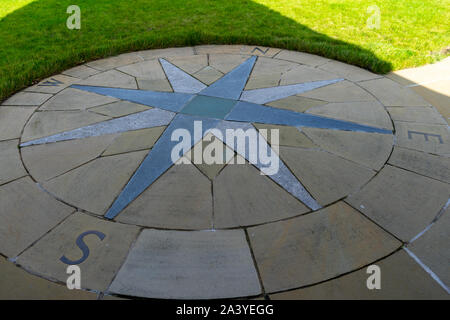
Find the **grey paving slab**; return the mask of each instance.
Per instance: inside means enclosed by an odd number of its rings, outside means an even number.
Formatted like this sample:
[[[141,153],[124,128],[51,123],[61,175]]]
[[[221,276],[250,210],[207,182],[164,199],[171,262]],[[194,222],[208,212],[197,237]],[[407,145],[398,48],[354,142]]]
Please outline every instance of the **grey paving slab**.
[[[294,147],[313,148],[319,147],[311,141],[308,137],[297,128],[293,127],[285,126],[279,126],[264,124],[253,124],[259,131],[262,129],[266,129],[267,136],[266,139],[271,145],[288,146]],[[272,130],[278,130],[279,139],[278,144],[274,141],[272,143]]]
[[[0,211],[0,252],[4,255],[11,258],[16,256],[25,249],[58,224],[71,213],[75,210],[54,199],[37,186],[29,177],[25,177],[18,180],[11,182],[0,187],[0,201],[2,208]]]
[[[256,60],[256,57],[251,57],[243,63],[225,75],[220,79],[208,87],[202,90],[200,94],[208,96],[217,97],[228,99],[232,99],[236,100],[239,99],[247,81],[249,75],[252,70]]]
[[[148,150],[99,158],[60,176],[43,183],[43,187],[51,193],[73,205],[93,213],[101,215],[105,213],[143,159],[148,154]]]
[[[150,50],[135,52],[145,60],[149,60],[161,57],[183,56],[189,55],[193,55],[194,51],[193,47],[184,47],[180,48],[172,48],[162,49]]]
[[[207,85],[209,85],[213,83],[219,79],[223,76],[223,73],[210,66],[205,67],[194,74],[192,75]]]
[[[318,68],[337,75],[348,80],[356,82],[361,81],[375,79],[383,77],[377,74],[372,73],[364,69],[351,65],[337,61],[332,60],[320,65]]]
[[[322,206],[329,204],[340,199],[357,190],[367,182],[376,172],[329,153],[317,150],[286,147],[280,147],[280,153],[281,157],[299,180],[305,187]]]
[[[310,54],[302,52],[291,51],[287,50],[283,50],[274,57],[278,59],[290,61],[307,65],[315,67],[323,64],[331,60],[320,56]]]
[[[174,113],[159,109],[151,109],[139,113],[133,114],[119,118],[113,119],[67,131],[57,134],[25,142],[20,145],[25,146],[33,145],[84,138],[119,133],[129,131],[161,126],[168,124],[174,116]]]
[[[51,95],[53,94],[28,92],[23,91],[14,95],[5,101],[4,101],[2,105],[9,106],[39,106],[53,96]]]
[[[378,224],[396,236],[404,241],[409,241],[431,223],[448,199],[450,192],[450,186],[445,183],[432,179],[398,168],[387,165],[383,168],[379,174],[358,192],[350,196],[346,201],[369,217]]]
[[[113,102],[118,101],[118,99],[111,97],[104,96],[93,93],[80,90],[72,88],[67,88],[47,101],[46,103],[41,106],[39,110],[83,110],[97,106],[102,105],[108,104]]]
[[[367,90],[377,97],[377,98],[383,105],[388,106],[428,106],[429,104],[425,100],[410,89],[402,86],[395,82],[386,78],[382,78],[378,79],[360,82],[359,85]]]
[[[166,127],[157,127],[153,128],[143,129],[139,130],[126,132],[120,135],[120,137],[116,138],[112,144],[104,151],[102,155],[104,156],[141,150],[146,149],[150,149],[161,135]]]
[[[388,163],[401,168],[411,171],[439,180],[450,183],[450,158],[430,154],[419,151],[397,147],[395,147],[391,156],[389,159]]]
[[[148,60],[150,61],[145,61],[132,64],[118,68],[116,69],[122,72],[137,78],[141,80],[162,80],[167,79],[159,61],[157,60]]]
[[[244,45],[240,48],[240,52],[243,54],[247,54],[261,56],[268,57],[272,57],[282,50],[281,49],[275,48],[266,47],[258,46]]]
[[[210,66],[222,73],[227,73],[229,72],[248,59],[250,57],[247,55],[238,55],[232,54],[234,55],[226,54],[209,54],[209,66]]]
[[[78,78],[68,76],[60,74],[45,79],[33,86],[27,88],[23,91],[25,92],[29,91],[30,92],[47,93],[54,94],[59,92],[69,86],[73,83],[79,80]]]
[[[342,81],[335,84],[321,88],[316,89],[312,91],[300,94],[301,96],[330,102],[350,102],[373,101],[377,101],[374,97],[366,91],[359,87],[353,83],[348,81]]]
[[[194,55],[190,56],[180,56],[168,57],[167,60],[168,61],[179,68],[183,70],[187,73],[192,75],[198,72],[207,66],[208,66],[208,56],[206,55]]]
[[[327,102],[319,100],[302,97],[293,95],[289,97],[267,103],[266,105],[278,108],[286,109],[291,110],[297,112],[303,112],[307,110],[312,107],[323,105],[327,104]]]
[[[102,72],[98,70],[85,65],[81,65],[67,70],[62,73],[63,74],[67,75],[81,79],[85,79],[93,75]]]
[[[137,79],[138,87],[141,90],[161,91],[164,92],[173,92],[172,88],[168,80],[166,79],[149,80],[147,79]]]
[[[163,68],[172,87],[175,92],[190,93],[197,93],[205,89],[207,85],[205,85],[187,73],[165,60],[161,58],[159,60]]]
[[[122,66],[127,65],[138,62],[144,60],[138,54],[134,53],[125,53],[127,54],[123,54],[105,59],[97,60],[90,62],[86,63],[86,65],[95,69],[103,71],[109,70],[115,68]]]
[[[436,299],[449,299],[448,294],[403,250],[402,250],[374,264],[380,267],[381,273],[381,290],[369,290],[366,285],[367,279],[370,275],[366,272],[367,268],[363,268],[359,270],[324,283],[301,289],[270,295],[270,299],[277,300],[307,300],[312,299],[339,300],[343,299],[356,300],[404,300],[417,299],[421,300]]]
[[[174,166],[170,169],[145,191],[118,216],[117,220],[122,222],[145,226],[157,227],[173,229],[208,229],[212,227],[213,201],[212,203],[211,182],[202,173],[191,164],[180,164]]]
[[[66,283],[68,277],[66,270],[69,265],[60,259],[64,257],[79,266],[81,271],[81,287],[92,290],[105,291],[108,287],[124,261],[132,244],[137,237],[139,231],[138,227],[109,222],[80,213],[75,213],[41,239],[18,257],[17,263],[33,273]],[[81,242],[88,248],[88,252],[80,246]],[[93,231],[98,234],[88,233]]]
[[[288,193],[278,186],[266,176],[260,175],[259,170],[247,163],[247,164],[228,164],[213,181],[214,205],[214,226],[217,228],[227,228],[260,224],[302,214],[311,210],[302,204]]]
[[[24,128],[21,140],[22,144],[34,140],[54,135],[65,131],[72,130],[85,126],[111,119],[108,117],[86,111],[53,111],[49,112],[37,112],[33,114],[28,123]]]
[[[3,300],[97,300],[97,293],[89,292],[82,290],[70,290],[64,285],[55,283],[30,274],[2,257],[0,257],[0,299]]]
[[[314,90],[314,89],[330,85],[335,83],[341,81],[340,79],[335,79],[333,80],[329,80],[310,82],[306,83],[289,85],[281,86],[270,88],[266,88],[250,90],[244,91],[241,96],[240,100],[259,104],[263,104],[297,94],[300,94],[304,92]]]
[[[203,299],[239,297],[258,295],[261,291],[257,275],[243,230],[201,231],[189,232],[183,231],[144,230],[138,239],[135,245],[108,291],[114,293],[146,297],[188,299]]]
[[[446,121],[434,108],[430,107],[389,107],[387,109],[391,117],[394,121],[401,121],[423,123],[427,123],[436,124],[447,125]]]
[[[21,149],[22,157],[24,163],[28,170],[35,180],[43,182],[62,174],[83,164],[99,156],[119,135],[106,135],[108,136],[94,137],[84,139],[67,141],[55,143],[39,145],[27,147]]]
[[[446,125],[420,124],[416,123],[401,122],[395,121],[394,123],[396,130],[397,146],[440,155],[450,156],[450,136],[449,127]]]
[[[389,254],[402,244],[364,217],[358,212],[342,202],[337,203],[314,213],[280,222],[272,223],[247,229],[248,234],[256,261],[266,292],[270,293],[313,284],[335,277],[359,268]]]
[[[281,78],[280,85],[287,85],[307,82],[316,81],[326,80],[330,80],[338,78],[344,78],[336,74],[332,73],[308,66],[303,65],[299,65],[287,71],[283,74]]]
[[[389,157],[394,143],[393,135],[359,132],[333,130],[310,128],[303,128],[302,130],[311,140],[322,148],[328,151],[367,167],[378,171],[385,163]]]
[[[343,120],[369,125],[392,130],[393,128],[391,120],[388,114],[380,103],[376,101],[371,101],[369,102],[351,102],[331,103],[313,106],[307,109],[306,113],[312,114]]]
[[[90,109],[90,111],[98,113],[106,116],[113,117],[120,117],[139,112],[147,110],[151,108],[147,106],[126,101],[118,101],[112,103],[96,107]]]
[[[450,249],[448,245],[450,242],[450,206],[435,223],[422,235],[417,239],[407,246],[422,262],[434,272],[445,285],[450,296],[450,273],[449,269],[450,261]]]
[[[252,75],[246,84],[245,89],[246,90],[258,89],[272,87],[277,87],[280,82],[280,81],[282,74],[281,72],[272,72],[274,73],[269,73],[256,75]]]
[[[12,140],[0,142],[0,185],[24,176],[27,174],[22,164],[20,157],[18,145],[19,140]]]
[[[20,138],[22,130],[25,125],[27,121],[31,116],[35,110],[35,108],[27,107],[14,107],[0,106],[0,140],[6,140],[11,139]]]
[[[200,46],[195,46],[194,49],[196,54],[241,54],[241,51],[243,47],[242,45],[198,45]]]
[[[115,70],[110,70],[97,74],[93,75],[88,78],[84,80],[79,81],[76,83],[80,85],[97,86],[101,86],[118,88],[133,89],[137,89],[136,79],[129,75],[119,71]]]

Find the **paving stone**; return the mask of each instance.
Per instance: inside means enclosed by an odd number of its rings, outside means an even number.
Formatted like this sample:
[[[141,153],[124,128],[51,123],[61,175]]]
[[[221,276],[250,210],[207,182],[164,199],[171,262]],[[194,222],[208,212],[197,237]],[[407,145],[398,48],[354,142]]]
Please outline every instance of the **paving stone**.
[[[274,87],[278,86],[279,83],[282,75],[282,73],[266,73],[268,74],[253,75],[250,77],[245,87],[245,90],[248,90],[264,88]]]
[[[241,64],[249,58],[249,56],[245,55],[241,55],[235,54],[237,55],[223,54],[210,54],[209,57],[209,65],[215,69],[223,73],[228,73]]]
[[[87,66],[85,65],[81,65],[67,70],[62,73],[63,74],[67,75],[81,79],[85,79],[95,74],[97,74],[101,72],[101,71],[95,69]]]
[[[369,274],[366,273],[367,268],[363,268],[359,270],[330,281],[310,287],[276,294],[270,295],[270,300],[306,300],[310,299],[339,300],[345,299],[358,300],[378,300],[441,299],[448,299],[448,294],[403,250],[401,250],[375,264],[380,267],[381,273],[381,290],[369,290],[366,284]]]
[[[219,79],[223,76],[223,73],[217,70],[210,66],[207,66],[202,69],[194,74],[192,75],[196,78],[207,85],[209,85],[213,83]]]
[[[450,206],[435,223],[421,236],[413,242],[408,247],[425,265],[431,269],[448,288],[450,288],[450,275],[449,271],[450,259],[450,249],[448,245],[450,242]]]
[[[372,95],[371,95],[359,87],[352,83],[347,81],[342,81],[337,83],[336,83],[301,94],[299,95],[301,96],[331,102],[338,102],[375,101]]]
[[[273,129],[279,130],[279,146],[289,146],[294,147],[313,148],[318,146],[312,142],[307,136],[294,127],[284,126],[280,126],[264,124],[254,124],[257,129],[259,130],[263,129],[267,129],[267,141],[272,145],[272,138],[271,140],[272,135],[270,130],[275,130]]]
[[[367,90],[371,93],[376,96],[379,101],[386,106],[428,106],[429,104],[421,97],[408,88],[406,88],[391,80],[386,78],[381,78],[383,79],[378,79],[360,82],[359,85]]]
[[[104,71],[123,66],[138,62],[144,60],[138,54],[134,53],[125,53],[127,54],[122,54],[117,56],[111,57],[105,59],[97,60],[90,62],[86,63],[86,65],[95,69],[99,70]]]
[[[361,267],[389,254],[402,244],[364,217],[358,212],[341,201],[315,213],[279,222],[272,223],[247,229],[248,234],[256,261],[265,289],[269,293],[314,284],[343,274]]]
[[[394,147],[394,150],[388,162],[393,165],[411,171],[439,180],[450,183],[450,158],[433,155],[418,151],[398,147]]]
[[[152,230],[147,229],[142,232],[124,265],[111,285],[109,292],[135,296],[162,298],[191,299],[207,299],[251,296],[260,294],[261,290],[248,245],[245,239],[245,232],[240,230],[202,231],[193,232]]]
[[[166,127],[154,127],[156,128],[151,128],[125,132],[115,139],[113,143],[106,149],[102,155],[104,156],[135,151],[139,150],[150,149],[161,135]]]
[[[125,209],[118,217],[118,221],[146,226],[167,228],[172,229],[207,229],[212,227],[212,207],[211,182],[204,176],[191,164],[179,164],[170,169]]]
[[[303,65],[298,66],[294,67],[283,74],[281,78],[280,85],[287,85],[308,82],[312,81],[327,80],[343,78],[335,74],[318,69]]]
[[[81,271],[81,288],[102,291],[106,290],[123,263],[133,242],[137,237],[139,231],[138,227],[109,222],[80,213],[76,213],[70,217],[18,257],[17,263],[34,273],[60,281],[66,282],[68,276],[66,272],[68,265],[59,260],[63,257],[76,262],[84,257],[85,253],[76,243],[79,236],[86,232],[93,231],[99,232],[104,235],[103,240],[95,234],[89,234],[81,238],[89,250],[87,258],[82,262],[77,263]]]
[[[52,97],[52,94],[41,93],[27,92],[23,91],[14,95],[5,101],[3,102],[2,106],[39,106]]]
[[[172,48],[141,51],[140,51],[136,53],[140,56],[145,60],[155,59],[156,58],[163,57],[180,56],[193,55],[194,51],[192,47],[183,47],[181,48]]]
[[[240,52],[243,54],[255,55],[259,56],[272,57],[274,56],[281,51],[281,49],[265,47],[257,46],[244,45],[240,48]]]
[[[44,112],[37,112],[33,114],[23,132],[21,143],[48,136],[58,133],[75,129],[95,123],[111,119],[108,117],[86,111],[46,111]]]
[[[207,55],[191,55],[193,56],[175,57],[171,57],[167,59],[168,61],[191,75],[199,71],[208,65],[208,59]]]
[[[30,274],[8,261],[0,257],[0,299],[3,300],[97,300],[97,294],[81,290],[70,290],[64,285],[55,283]]]
[[[389,157],[394,143],[392,135],[386,134],[333,130],[310,128],[303,128],[302,130],[312,141],[326,150],[369,168],[379,170],[385,163]]]
[[[326,205],[344,197],[352,192],[356,191],[370,179],[376,172],[329,153],[317,150],[292,148],[288,147],[280,147],[280,153],[281,157],[299,180],[318,202],[322,205]]]
[[[444,81],[434,82],[428,85],[418,86],[412,88],[416,93],[420,95],[428,102],[435,107],[448,123],[450,123],[450,105],[449,96],[450,80]]]
[[[247,163],[248,164],[231,164],[224,168],[223,170],[213,182],[214,204],[214,226],[217,228],[228,228],[242,226],[253,225],[290,217],[305,213],[310,210],[264,175],[260,174],[259,170]]]
[[[387,109],[391,117],[395,121],[399,121],[412,122],[423,123],[440,124],[447,125],[447,123],[444,119],[434,108],[430,107],[391,107]]]
[[[104,214],[127,182],[145,156],[148,154],[148,151],[140,151],[131,153],[99,158],[71,171],[46,182],[42,185],[45,189],[77,207],[96,214]]]
[[[236,54],[234,55],[240,54],[243,47],[242,45],[202,45],[198,46],[195,46],[195,53],[200,55],[201,54]]]
[[[298,63],[304,64],[315,67],[323,64],[331,60],[329,59],[315,55],[302,52],[291,51],[287,50],[283,50],[274,57],[278,59],[290,61]]]
[[[210,117],[220,119],[224,119],[228,115],[235,105],[237,101],[230,99],[228,99],[198,95],[188,102],[186,106],[181,110],[182,113],[187,114],[197,115],[206,117]]]
[[[167,79],[159,61],[157,60],[151,60],[149,61],[145,61],[125,66],[117,69],[118,70],[135,77],[141,80],[145,79],[146,80],[162,80]]]
[[[435,154],[450,156],[450,135],[448,126],[440,125],[422,124],[403,122],[394,122],[396,129],[397,146]]]
[[[382,76],[370,72],[361,68],[351,65],[337,61],[333,61],[333,60],[319,66],[319,69],[325,70],[339,76],[339,78],[344,78],[348,80],[358,82],[356,81],[361,81],[374,79],[381,78]]]
[[[173,91],[171,86],[169,82],[165,79],[152,80],[142,79],[137,79],[138,86],[140,90],[163,91],[161,92],[171,92]]]
[[[186,153],[185,157],[191,162],[202,172],[210,179],[213,180],[226,164],[230,162],[234,158],[235,152],[227,146],[220,140],[214,136],[209,132],[200,143],[199,141],[191,150]],[[204,158],[204,155],[220,158],[220,163],[207,164]],[[198,148],[201,142],[202,146],[202,150],[201,156],[197,161],[197,156],[194,150],[196,148]],[[222,158],[218,153],[216,156],[215,152],[219,152],[222,151]]]
[[[348,121],[359,123],[386,129],[393,130],[391,119],[388,114],[380,103],[375,101],[369,102],[355,102],[335,103],[331,103],[320,106],[313,106],[305,112],[307,113]]]
[[[0,109],[0,140],[6,140],[11,139],[20,138],[21,133],[23,128],[28,120],[35,110],[35,108],[27,107],[8,107],[2,106]]]
[[[90,138],[65,141],[61,142],[39,145],[22,148],[22,156],[24,163],[32,176],[38,181],[46,181],[71,170],[99,156],[119,135],[117,134]]]
[[[150,109],[152,108],[147,106],[126,101],[118,101],[116,102],[104,105],[90,109],[92,111],[104,115],[111,117],[120,117]]]
[[[107,104],[118,101],[118,99],[111,97],[101,95],[72,88],[67,88],[49,100],[43,105],[41,106],[39,110],[83,110],[94,107]]]
[[[288,71],[298,66],[298,64],[287,61],[274,59],[263,57],[259,57],[256,62],[252,71],[252,76],[261,76],[267,74],[279,73],[283,74]]]
[[[15,257],[21,252],[68,216],[74,209],[65,205],[54,199],[42,190],[28,177],[25,177],[0,187],[0,202],[2,205],[2,210],[0,210],[0,252],[6,256],[11,257]]]
[[[48,78],[43,80],[37,84],[33,86],[27,88],[23,91],[26,91],[42,93],[48,93],[53,94],[57,93],[71,85],[73,83],[79,80],[79,79],[72,77],[64,75],[59,74]]]
[[[379,174],[358,192],[350,196],[346,201],[359,210],[385,229],[404,241],[409,241],[431,223],[439,211],[447,201],[450,190],[450,185],[408,171],[387,165],[383,169]]]
[[[110,87],[130,89],[137,89],[136,79],[135,78],[124,73],[116,70],[109,70],[111,71],[106,71],[92,76],[84,80],[77,82],[77,84],[82,85],[95,86]]]
[[[164,59],[159,59],[159,60],[170,83],[173,91],[178,92],[194,94],[198,93],[207,87],[202,83],[181,69]]]
[[[23,176],[27,175],[22,163],[19,153],[18,145],[19,141],[17,140],[12,140],[8,141],[0,142],[0,185],[4,184],[11,181]]]
[[[297,112],[303,112],[312,107],[323,105],[327,103],[327,102],[320,100],[312,99],[295,95],[268,103],[266,105],[279,108],[291,110]]]

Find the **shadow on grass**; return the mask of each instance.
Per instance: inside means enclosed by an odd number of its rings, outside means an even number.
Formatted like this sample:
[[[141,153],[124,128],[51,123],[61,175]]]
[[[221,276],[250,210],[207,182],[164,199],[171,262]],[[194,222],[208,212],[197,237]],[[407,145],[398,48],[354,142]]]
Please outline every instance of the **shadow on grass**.
[[[0,21],[0,101],[17,91],[41,79],[84,62],[121,53],[139,50],[179,46],[190,46],[204,44],[245,44],[275,47],[312,53],[356,65],[378,73],[386,73],[392,69],[390,63],[380,59],[370,51],[316,32],[263,6],[249,0],[228,0],[224,1],[210,0],[118,0],[114,1],[106,0],[38,0],[9,14]],[[67,7],[73,3],[81,7],[81,30],[70,30],[66,28]]]

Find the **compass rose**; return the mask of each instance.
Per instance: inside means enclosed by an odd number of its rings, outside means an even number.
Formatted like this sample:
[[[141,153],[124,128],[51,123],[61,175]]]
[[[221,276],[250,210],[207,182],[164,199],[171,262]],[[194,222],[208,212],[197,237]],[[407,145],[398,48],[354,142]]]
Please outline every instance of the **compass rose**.
[[[22,147],[124,132],[167,125],[168,126],[105,214],[106,218],[113,219],[173,165],[182,155],[175,159],[171,158],[171,151],[178,141],[172,141],[171,136],[173,131],[180,128],[188,130],[194,138],[191,142],[191,147],[203,138],[212,128],[223,132],[227,129],[240,129],[247,130],[253,128],[252,123],[292,126],[297,128],[306,127],[387,134],[392,134],[390,130],[356,123],[266,106],[270,102],[339,82],[343,79],[308,82],[297,84],[250,90],[243,91],[257,58],[253,56],[209,86],[204,84],[164,59],[159,59],[174,92],[164,92],[78,85],[72,85],[73,88],[116,98],[153,107],[149,110],[94,124],[23,143]],[[268,175],[271,179],[311,209],[316,210],[321,207],[280,158],[278,173]],[[229,147],[248,160],[249,158],[248,150],[238,150],[235,143],[223,141]],[[200,136],[194,134],[194,121],[202,121],[202,131]],[[264,174],[267,168],[259,162],[253,164]],[[266,141],[260,148],[264,148],[269,152],[274,152]]]

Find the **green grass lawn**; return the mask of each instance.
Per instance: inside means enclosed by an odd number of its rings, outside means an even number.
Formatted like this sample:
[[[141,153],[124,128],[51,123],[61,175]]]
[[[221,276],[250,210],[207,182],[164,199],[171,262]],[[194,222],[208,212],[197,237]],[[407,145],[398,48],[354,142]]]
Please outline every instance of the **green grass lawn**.
[[[0,0],[0,101],[17,91],[40,79],[86,61],[124,52],[144,49],[214,43],[229,44],[245,43],[285,48],[309,52],[354,64],[380,73],[430,63],[442,58],[447,54],[444,49],[450,45],[450,0],[387,0],[379,1],[347,0],[123,0]],[[66,25],[66,7],[75,3],[81,7],[81,30],[67,30]],[[368,17],[367,6],[377,4],[381,10],[381,29],[369,29],[366,24]]]

